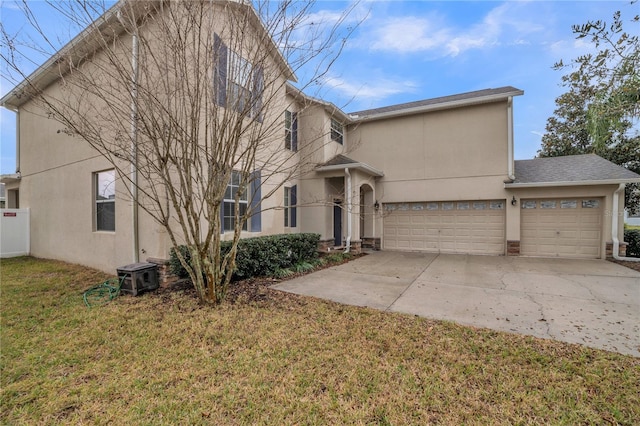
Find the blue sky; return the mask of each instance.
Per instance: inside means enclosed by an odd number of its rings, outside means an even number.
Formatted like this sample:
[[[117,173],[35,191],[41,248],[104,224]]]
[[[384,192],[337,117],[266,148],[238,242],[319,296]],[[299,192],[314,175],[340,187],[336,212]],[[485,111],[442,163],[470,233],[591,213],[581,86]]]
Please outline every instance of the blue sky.
[[[347,44],[343,54],[327,77],[318,93],[309,93],[337,104],[347,112],[489,88],[513,86],[526,92],[514,100],[515,158],[520,159],[534,158],[539,147],[547,118],[553,114],[555,99],[566,90],[560,86],[562,72],[552,70],[552,65],[562,58],[566,62],[593,49],[588,40],[577,40],[571,30],[571,25],[599,19],[610,21],[615,10],[621,10],[626,21],[639,12],[638,4],[630,5],[630,1],[510,1],[500,2],[478,1],[363,1],[356,7],[354,19],[366,17]],[[12,112],[1,109],[0,173],[13,173],[15,169],[15,120]],[[26,27],[24,20],[11,1],[2,0],[1,17],[3,23],[9,30]],[[348,3],[343,1],[319,1],[316,14],[326,19],[332,19],[338,11],[345,9]],[[45,20],[45,29],[62,42],[75,31]],[[0,91],[3,96],[11,87],[2,79]]]

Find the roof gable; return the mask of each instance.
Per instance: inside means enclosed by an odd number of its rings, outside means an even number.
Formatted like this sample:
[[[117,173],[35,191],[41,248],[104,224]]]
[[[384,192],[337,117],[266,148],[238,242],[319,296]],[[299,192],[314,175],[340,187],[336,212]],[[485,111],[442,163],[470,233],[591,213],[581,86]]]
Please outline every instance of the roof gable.
[[[118,36],[125,31],[125,27],[120,18],[121,13],[133,14],[137,17],[155,13],[159,10],[159,6],[166,0],[157,0],[135,1],[120,0],[59,50],[20,83],[0,99],[0,105],[12,109],[17,109],[30,98],[23,94],[31,88],[44,89],[59,79],[61,74],[65,73],[68,62],[65,58],[70,57],[76,59],[82,58],[101,48],[100,44],[96,42],[95,35],[100,35],[108,40]],[[279,67],[286,79],[296,81],[295,74],[271,37],[267,34],[264,38],[269,43],[267,47],[274,57]],[[253,25],[259,31],[268,32],[252,4],[244,0],[213,0],[218,3],[225,3],[236,8],[246,8]]]

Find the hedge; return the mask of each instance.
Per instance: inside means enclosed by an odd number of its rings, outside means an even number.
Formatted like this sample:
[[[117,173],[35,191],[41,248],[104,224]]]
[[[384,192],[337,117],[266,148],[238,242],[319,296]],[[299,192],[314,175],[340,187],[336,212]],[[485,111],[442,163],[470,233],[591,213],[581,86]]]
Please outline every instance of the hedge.
[[[236,280],[261,276],[272,276],[279,270],[289,268],[302,262],[308,262],[317,258],[320,235],[312,233],[300,233],[296,234],[284,234],[241,239],[238,243],[238,248],[236,258],[236,267],[232,279]],[[183,278],[188,278],[188,274],[179,261],[173,248],[170,252],[170,269],[173,274]],[[224,241],[221,245],[221,256],[227,255],[231,247],[231,241]],[[190,263],[190,255],[187,246],[182,245],[177,248]]]
[[[628,243],[626,254],[627,257],[640,257],[640,230],[624,230],[624,241]]]

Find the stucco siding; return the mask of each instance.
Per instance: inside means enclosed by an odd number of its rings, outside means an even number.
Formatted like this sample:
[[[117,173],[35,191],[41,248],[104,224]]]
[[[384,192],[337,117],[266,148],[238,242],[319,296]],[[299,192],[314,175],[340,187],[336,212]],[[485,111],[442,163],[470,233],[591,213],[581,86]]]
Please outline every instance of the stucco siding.
[[[502,102],[486,104],[433,112],[391,119],[360,123],[351,127],[348,136],[350,147],[350,156],[358,161],[364,162],[384,172],[386,182],[422,179],[433,179],[494,176],[503,181],[507,174],[508,145],[507,132],[507,102]]]

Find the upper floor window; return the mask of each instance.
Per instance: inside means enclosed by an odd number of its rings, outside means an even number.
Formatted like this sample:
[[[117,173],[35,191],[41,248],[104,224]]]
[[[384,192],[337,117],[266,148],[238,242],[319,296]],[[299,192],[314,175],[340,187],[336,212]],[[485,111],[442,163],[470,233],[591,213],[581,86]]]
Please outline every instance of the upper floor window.
[[[331,121],[331,139],[334,141],[338,142],[339,144],[343,144],[343,127],[341,123],[336,120],[332,118]]]
[[[251,63],[232,50],[228,50],[227,89],[227,103],[235,104],[238,111],[243,111],[251,99],[251,83],[252,67]]]
[[[246,214],[248,205],[248,197],[246,183],[243,188],[242,174],[239,172],[234,170],[232,173],[231,179],[226,189],[223,201],[223,231],[232,231],[235,229],[236,219],[236,214],[241,221],[243,217]],[[241,229],[245,231],[247,230],[247,223],[245,220]],[[236,197],[238,194],[238,201],[236,205]]]
[[[285,113],[285,148],[293,151],[297,151],[297,135],[297,113],[286,110]]]
[[[224,107],[230,107],[241,114],[245,114],[250,117],[255,117],[258,121],[262,121],[262,93],[264,89],[264,78],[262,68],[253,64],[238,53],[228,48],[218,35],[214,33],[214,95],[217,104]]]
[[[95,197],[94,196],[95,228],[96,231],[115,231],[115,169],[93,173],[93,181]]]

